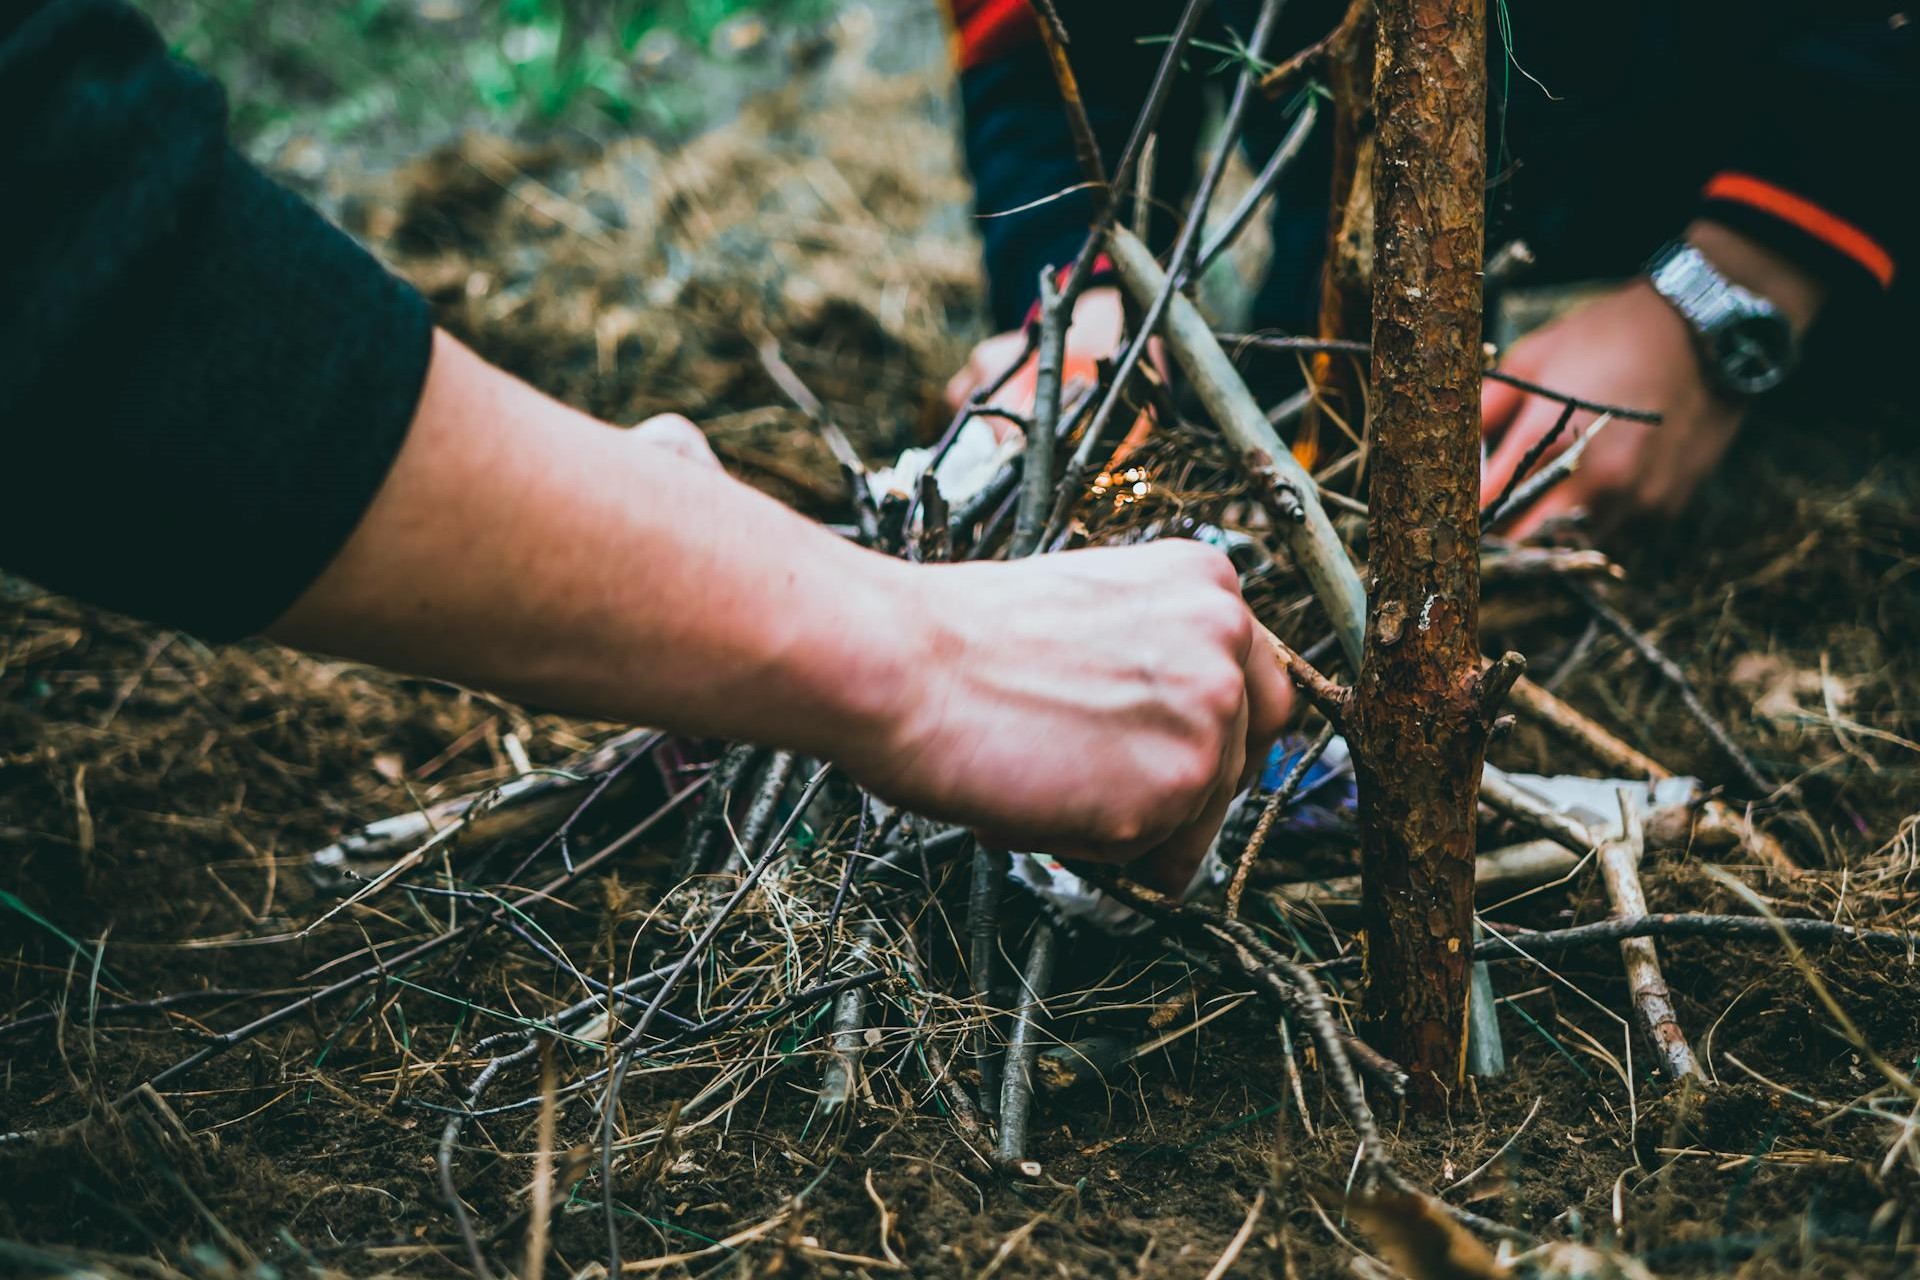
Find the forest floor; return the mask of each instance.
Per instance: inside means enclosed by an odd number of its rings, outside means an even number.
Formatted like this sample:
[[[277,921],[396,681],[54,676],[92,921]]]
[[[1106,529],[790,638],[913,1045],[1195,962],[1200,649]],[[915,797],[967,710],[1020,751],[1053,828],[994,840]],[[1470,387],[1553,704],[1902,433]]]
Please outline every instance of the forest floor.
[[[252,1039],[151,1100],[116,1101],[217,1034],[344,972],[368,945],[431,935],[459,904],[412,893],[305,927],[335,904],[309,877],[309,854],[360,824],[512,778],[516,742],[537,766],[558,765],[613,732],[473,692],[252,643],[215,649],[0,580],[0,1056],[0,1131],[30,1131],[0,1146],[0,1270],[136,1276],[471,1274],[436,1166],[443,1120],[478,1067],[474,1041],[548,1008],[565,983],[506,937],[477,944],[457,972],[396,974]],[[723,125],[679,140],[471,137],[374,175],[320,167],[306,185],[431,298],[445,324],[489,357],[570,403],[617,422],[671,409],[701,420],[729,469],[815,516],[845,518],[833,458],[768,376],[755,347],[767,335],[872,458],[885,459],[944,425],[940,388],[981,331],[978,257],[932,16],[883,4],[843,15],[782,78]],[[674,1273],[1203,1277],[1236,1248],[1233,1274],[1389,1275],[1340,1203],[1354,1147],[1313,1058],[1229,982],[1200,982],[1190,1006],[1156,992],[1184,1033],[1096,1085],[1040,1099],[1028,1179],[989,1172],[937,1094],[896,1071],[831,1118],[813,1109],[827,1039],[820,1006],[740,1029],[719,1054],[636,1076],[625,1097],[630,1126],[663,1121],[664,1134],[617,1188],[630,1266]],[[1660,945],[1677,1007],[1710,1083],[1675,1089],[1650,1071],[1613,948],[1498,969],[1509,1072],[1475,1085],[1447,1124],[1382,1114],[1395,1160],[1446,1199],[1562,1247],[1540,1263],[1552,1275],[1906,1275],[1920,1258],[1920,1144],[1914,1142],[1920,1001],[1909,956],[1842,945],[1808,948],[1804,968],[1767,943],[1695,939]],[[1663,647],[1780,790],[1752,810],[1806,870],[1795,877],[1681,846],[1650,849],[1643,874],[1653,910],[1749,910],[1712,872],[1731,871],[1781,913],[1910,930],[1920,839],[1920,459],[1886,420],[1836,421],[1806,400],[1755,424],[1685,521],[1635,544],[1611,598]],[[1561,592],[1525,584],[1488,590],[1487,648],[1518,647],[1566,699],[1667,764],[1739,794],[1726,762],[1662,680]],[[630,938],[667,894],[677,837],[665,828],[634,843],[539,925],[585,972],[625,972]],[[459,1149],[458,1190],[495,1257],[518,1260],[530,1220],[537,1107],[473,1124]],[[561,1106],[552,1267],[574,1275],[605,1255],[587,1108]],[[1131,943],[1087,937],[1062,962],[1060,1036],[1128,1016],[1088,999]],[[1605,915],[1605,896],[1587,873],[1502,918],[1553,926]],[[1494,748],[1502,764],[1543,772],[1599,772],[1525,724]],[[581,828],[577,852],[602,847],[645,812],[629,804]],[[728,1104],[681,1126],[675,1118],[724,1077]],[[927,899],[959,909],[964,873]],[[1817,973],[1845,1020],[1814,994]]]

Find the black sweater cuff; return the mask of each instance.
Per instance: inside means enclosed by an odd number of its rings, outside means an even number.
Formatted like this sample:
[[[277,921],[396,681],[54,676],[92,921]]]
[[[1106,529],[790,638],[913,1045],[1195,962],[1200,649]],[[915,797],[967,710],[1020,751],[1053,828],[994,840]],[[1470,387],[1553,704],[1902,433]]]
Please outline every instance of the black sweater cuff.
[[[400,449],[426,377],[432,326],[424,301],[311,208],[261,175],[224,144],[224,102],[203,76],[167,58],[152,30],[116,2],[55,0],[10,34],[0,26],[0,102],[24,88],[29,133],[0,142],[19,189],[53,205],[1,218],[17,235],[0,246],[0,328],[11,340],[0,360],[0,444],[8,459],[0,489],[0,565],[60,592],[219,640],[254,633],[275,620],[330,562],[365,512]]]

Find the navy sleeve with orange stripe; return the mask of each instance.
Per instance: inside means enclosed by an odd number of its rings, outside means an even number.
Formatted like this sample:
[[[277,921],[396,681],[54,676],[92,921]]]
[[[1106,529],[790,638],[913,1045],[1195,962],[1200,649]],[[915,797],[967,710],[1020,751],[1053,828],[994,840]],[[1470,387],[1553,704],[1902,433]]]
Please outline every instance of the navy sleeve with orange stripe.
[[[1838,23],[1826,31],[1785,42],[1750,67],[1722,166],[1705,182],[1701,214],[1754,237],[1835,284],[1881,293],[1916,269],[1912,260],[1920,251],[1920,220],[1915,217],[1910,170],[1920,132],[1920,23],[1893,14]]]
[[[1082,247],[1093,212],[1093,194],[1085,190],[1069,128],[1027,0],[948,0],[954,28],[966,159],[974,184],[978,224],[984,243],[991,315],[997,328],[1011,329],[1023,322],[1035,298],[1040,270],[1069,263]],[[1087,113],[1109,167],[1117,161],[1163,49],[1150,39],[1170,26],[1178,12],[1162,6],[1064,0],[1059,5]],[[1160,122],[1154,194],[1167,205],[1175,205],[1191,180],[1194,145],[1202,115],[1198,76],[1180,78]],[[1153,221],[1153,240],[1164,245],[1174,225],[1171,216],[1161,212]]]

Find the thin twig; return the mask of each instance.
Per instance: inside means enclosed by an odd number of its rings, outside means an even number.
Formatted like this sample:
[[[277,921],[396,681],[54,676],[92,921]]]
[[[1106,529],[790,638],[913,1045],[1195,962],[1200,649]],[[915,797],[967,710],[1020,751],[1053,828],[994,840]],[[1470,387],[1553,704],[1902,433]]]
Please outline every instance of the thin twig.
[[[996,1157],[1003,1168],[1014,1168],[1026,1159],[1025,1148],[1034,1086],[1033,1073],[1044,1003],[1051,990],[1056,940],[1053,926],[1043,919],[1036,925],[1022,977],[1023,992],[1010,1035],[1001,1090]]]
[[[1329,721],[1303,751],[1266,804],[1240,855],[1226,895],[1225,915],[1230,919],[1238,918],[1242,895],[1253,866],[1263,854],[1267,840],[1280,814],[1290,803],[1313,766],[1322,757],[1336,735],[1335,726]]]
[[[844,431],[834,422],[819,399],[784,359],[777,339],[768,333],[756,345],[756,353],[763,368],[774,383],[812,422],[833,455],[848,486],[850,500],[864,543],[874,545],[878,539],[878,516],[866,466]]]
[[[1007,858],[1006,852],[978,843],[973,856],[967,918],[969,945],[969,971],[976,1014],[980,1021],[974,1040],[974,1060],[980,1079],[979,1088],[982,1109],[990,1115],[997,1115],[999,1096],[999,1055],[993,1032],[994,1009],[993,980],[1000,943],[999,912],[1002,882],[1006,876]]]
[[[1670,990],[1662,972],[1655,941],[1649,937],[1623,939],[1620,948],[1634,1004],[1641,1016],[1642,1027],[1666,1071],[1669,1082],[1676,1083],[1690,1076],[1705,1081],[1677,1019]],[[1645,893],[1638,874],[1638,864],[1644,852],[1644,827],[1628,793],[1623,788],[1618,794],[1621,827],[1617,836],[1602,843],[1596,856],[1615,918],[1630,920],[1647,915]]]
[[[1683,670],[1657,647],[1653,641],[1585,584],[1569,580],[1562,583],[1563,588],[1584,604],[1595,617],[1629,644],[1649,666],[1673,686],[1689,714],[1732,764],[1744,782],[1761,798],[1772,794],[1773,786],[1719,720],[1706,708]]]
[[[1281,178],[1301,151],[1316,122],[1320,108],[1317,100],[1310,98],[1305,102],[1288,132],[1266,162],[1259,174],[1218,230],[1201,249],[1196,260],[1193,275],[1202,276],[1220,255],[1228,250],[1251,220],[1259,205],[1273,192]]]
[[[1364,340],[1323,338],[1285,334],[1221,332],[1217,336],[1220,342],[1237,350],[1247,349],[1297,353],[1371,355],[1371,344]],[[1608,404],[1561,392],[1499,369],[1483,372],[1484,379],[1511,385],[1530,394],[1585,412],[1610,415],[1618,419],[1650,423],[1662,422],[1663,416],[1658,411]]]
[[[1064,302],[1055,285],[1051,267],[1039,273],[1040,333],[1033,414],[1028,425],[1023,485],[1008,557],[1018,560],[1038,550],[1053,500],[1053,446],[1061,409],[1060,396],[1068,316]]]

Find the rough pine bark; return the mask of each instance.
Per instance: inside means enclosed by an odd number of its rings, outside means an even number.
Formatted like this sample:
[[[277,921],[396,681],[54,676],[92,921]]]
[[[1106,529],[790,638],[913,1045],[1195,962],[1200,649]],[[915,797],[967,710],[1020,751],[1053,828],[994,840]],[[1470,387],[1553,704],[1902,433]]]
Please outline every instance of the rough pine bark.
[[[1379,0],[1376,35],[1373,189],[1375,256],[1373,267],[1368,630],[1349,723],[1359,782],[1366,966],[1365,1009],[1375,1044],[1410,1070],[1414,1105],[1439,1110],[1457,1091],[1462,1075],[1469,976],[1476,798],[1491,716],[1480,689],[1478,543],[1485,86],[1485,0]]]

